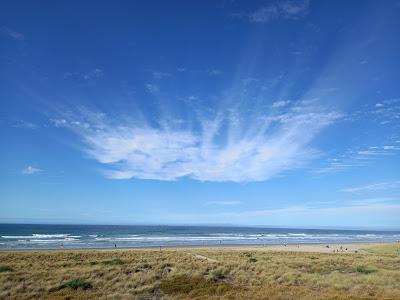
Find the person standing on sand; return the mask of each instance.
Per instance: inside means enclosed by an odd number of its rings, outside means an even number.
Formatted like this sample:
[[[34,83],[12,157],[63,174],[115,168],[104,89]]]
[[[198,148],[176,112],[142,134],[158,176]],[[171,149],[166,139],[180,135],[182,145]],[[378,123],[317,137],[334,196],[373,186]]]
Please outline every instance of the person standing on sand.
[[[117,246],[116,245],[115,243],[114,246],[115,250]]]

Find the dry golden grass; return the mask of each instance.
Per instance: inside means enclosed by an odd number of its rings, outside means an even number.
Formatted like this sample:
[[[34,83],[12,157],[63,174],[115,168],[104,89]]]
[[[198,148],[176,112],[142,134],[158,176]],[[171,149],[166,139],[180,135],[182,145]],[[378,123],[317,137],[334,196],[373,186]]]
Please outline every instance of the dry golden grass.
[[[395,243],[391,244],[387,244],[372,246],[368,247],[362,250],[369,253],[376,254],[384,254],[395,255],[400,256],[400,243]]]
[[[0,252],[0,279],[0,299],[181,299],[400,299],[400,257],[396,247],[390,245],[383,248],[368,248],[369,254],[358,254],[282,252],[272,252],[214,249],[169,249],[161,251],[153,250],[120,250],[26,251]]]

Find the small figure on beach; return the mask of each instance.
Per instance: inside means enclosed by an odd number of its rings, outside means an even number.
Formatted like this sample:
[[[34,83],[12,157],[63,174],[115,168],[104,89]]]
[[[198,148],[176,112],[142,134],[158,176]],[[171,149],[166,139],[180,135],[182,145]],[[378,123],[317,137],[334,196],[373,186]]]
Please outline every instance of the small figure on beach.
[[[114,248],[118,247],[116,246],[118,245],[114,244]]]

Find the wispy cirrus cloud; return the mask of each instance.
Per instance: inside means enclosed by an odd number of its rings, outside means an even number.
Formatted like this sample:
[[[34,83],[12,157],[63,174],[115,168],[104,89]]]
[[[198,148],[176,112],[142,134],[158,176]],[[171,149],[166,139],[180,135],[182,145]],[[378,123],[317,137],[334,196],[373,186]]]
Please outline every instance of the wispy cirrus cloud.
[[[205,220],[205,219],[213,222],[217,222],[222,219],[230,219],[235,220],[236,224],[247,223],[250,219],[252,224],[273,225],[282,225],[282,222],[286,222],[286,225],[291,225],[291,220],[302,219],[304,224],[314,226],[318,223],[321,225],[340,227],[341,226],[353,226],[354,219],[357,219],[359,225],[365,226],[369,226],[372,219],[378,220],[378,224],[385,225],[392,223],[396,224],[395,221],[400,212],[400,205],[398,202],[381,199],[366,199],[356,202],[356,201],[345,204],[337,204],[334,206],[325,206],[295,205],[271,208],[237,211],[228,211],[212,213],[206,213],[173,215],[172,218],[176,221],[181,219],[186,220],[191,220],[194,222]],[[338,224],[337,215],[343,216],[343,218]]]
[[[65,72],[64,75],[64,79],[73,79],[77,80],[88,81],[102,78],[105,75],[104,70],[103,70],[99,68],[95,68],[86,72]]]
[[[110,117],[105,114],[84,110],[76,111],[51,121],[55,126],[68,128],[76,133],[83,143],[82,151],[107,167],[104,173],[108,178],[121,179],[137,178],[142,179],[173,180],[184,177],[202,181],[224,181],[243,182],[267,180],[283,172],[301,167],[316,155],[316,151],[310,147],[311,141],[321,130],[339,118],[341,114],[322,108],[317,103],[309,101],[298,101],[288,108],[261,112],[257,111],[251,114],[238,108],[231,108],[218,111],[212,116],[203,116],[189,122],[190,126],[185,122],[177,122],[171,117],[160,120],[158,127],[145,122],[123,121]]]
[[[242,203],[239,201],[209,201],[204,204],[206,205],[218,205],[227,206],[238,205]]]
[[[260,7],[256,10],[252,12],[248,13],[242,12],[233,14],[233,17],[242,18],[254,23],[266,23],[278,19],[290,19],[294,20],[298,19],[307,15],[309,11],[309,0],[300,0],[298,1],[281,1]]]
[[[357,121],[362,120],[367,118],[372,121],[386,126],[392,126],[397,129],[399,128],[400,112],[400,98],[391,98],[389,99],[380,100],[375,103],[371,105],[368,105],[364,108],[348,114],[347,119],[349,121]]]
[[[176,70],[180,73],[197,74],[203,74],[211,76],[217,76],[223,74],[223,71],[217,68],[201,69],[195,69],[183,67],[181,67]]]
[[[372,146],[357,150],[351,149],[340,155],[336,157],[330,158],[326,161],[326,165],[322,167],[315,170],[315,172],[320,174],[325,173],[339,172],[350,168],[357,167],[362,167],[367,166],[370,162],[390,156],[398,155],[400,152],[400,145],[394,145]]]
[[[372,192],[389,190],[400,189],[400,180],[398,181],[392,181],[375,183],[357,187],[353,187],[342,189],[343,192],[354,193]]]
[[[20,120],[15,121],[12,127],[17,128],[35,129],[37,129],[39,126],[36,124],[35,123],[20,119]]]
[[[32,165],[28,165],[28,166],[24,168],[21,172],[23,175],[33,175],[39,173],[40,173],[44,170],[31,166]]]
[[[152,74],[153,78],[156,79],[162,79],[169,78],[173,75],[171,73],[158,71],[154,71]]]
[[[281,101],[277,101],[272,104],[273,109],[274,108],[277,108],[284,107],[290,104],[291,101],[289,100],[279,100]]]
[[[7,27],[1,27],[0,29],[0,33],[1,33],[10,37],[16,40],[20,41],[24,41],[25,37],[24,34],[21,33],[11,29]]]
[[[151,83],[149,83],[145,85],[146,90],[150,93],[153,94],[154,94],[159,92],[159,88],[157,84]]]

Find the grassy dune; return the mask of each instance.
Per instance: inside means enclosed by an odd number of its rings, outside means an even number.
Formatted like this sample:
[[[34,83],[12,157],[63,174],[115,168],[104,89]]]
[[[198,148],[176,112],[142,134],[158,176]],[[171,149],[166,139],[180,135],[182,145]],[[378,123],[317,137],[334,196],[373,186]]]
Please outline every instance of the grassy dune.
[[[47,299],[180,299],[400,299],[400,262],[399,245],[384,246],[368,248],[364,254],[273,252],[209,249],[170,249],[161,251],[153,250],[100,250],[0,252],[0,299],[30,299],[34,298]]]

